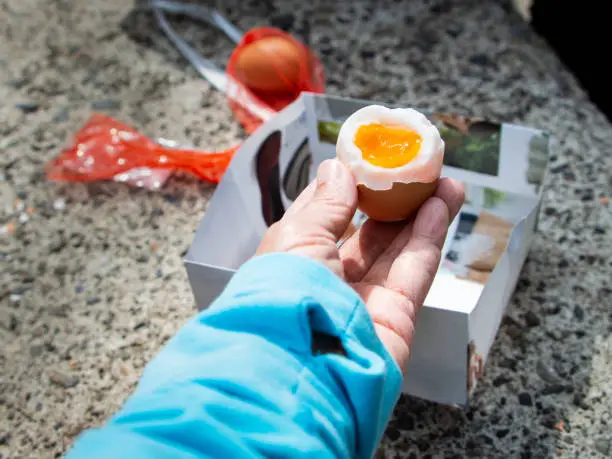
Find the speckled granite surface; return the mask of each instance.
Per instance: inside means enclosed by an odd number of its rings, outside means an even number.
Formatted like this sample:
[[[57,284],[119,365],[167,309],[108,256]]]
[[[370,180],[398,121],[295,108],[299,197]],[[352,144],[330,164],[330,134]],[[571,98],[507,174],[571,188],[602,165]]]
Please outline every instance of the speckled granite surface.
[[[181,260],[213,188],[187,177],[175,178],[162,193],[154,194],[111,183],[90,185],[58,185],[44,182],[42,167],[90,115],[93,103],[152,136],[161,135],[204,147],[222,147],[242,135],[222,96],[209,88],[164,39],[147,13],[130,14],[131,1],[0,0],[0,228],[0,432],[1,458],[44,458],[62,455],[82,428],[100,423],[121,404],[134,385],[144,364],[195,310]],[[326,64],[330,93],[485,116],[547,129],[556,136],[538,235],[470,411],[464,412],[411,399],[402,400],[385,438],[379,456],[387,458],[432,457],[610,457],[612,453],[612,331],[610,275],[612,271],[611,206],[605,199],[612,194],[612,129],[544,44],[503,4],[478,0],[379,2],[277,2],[239,2],[224,11],[243,29],[267,23],[266,16],[309,39]],[[224,63],[232,45],[213,31],[183,21],[183,32],[206,54]]]

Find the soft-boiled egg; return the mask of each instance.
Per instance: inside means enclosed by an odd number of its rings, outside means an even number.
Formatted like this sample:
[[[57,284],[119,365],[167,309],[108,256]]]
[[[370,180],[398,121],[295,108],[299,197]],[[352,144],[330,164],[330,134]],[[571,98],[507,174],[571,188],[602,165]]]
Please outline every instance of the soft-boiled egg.
[[[336,146],[337,158],[351,170],[358,186],[359,207],[361,211],[373,220],[391,222],[405,219],[421,206],[435,191],[443,163],[444,143],[438,130],[425,115],[413,109],[405,108],[392,109],[377,105],[371,105],[358,110],[345,120],[340,130]]]

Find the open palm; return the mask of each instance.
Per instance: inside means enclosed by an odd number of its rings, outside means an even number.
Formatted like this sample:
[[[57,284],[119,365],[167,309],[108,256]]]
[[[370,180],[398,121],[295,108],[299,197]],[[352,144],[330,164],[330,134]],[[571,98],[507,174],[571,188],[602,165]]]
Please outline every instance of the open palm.
[[[350,284],[364,300],[380,339],[401,368],[405,369],[418,313],[428,292],[440,262],[441,249],[450,223],[458,212],[464,200],[463,187],[456,181],[442,178],[435,193],[411,219],[398,223],[384,223],[368,220],[338,248],[338,242],[349,226],[357,205],[357,189],[351,174],[343,165],[333,159],[321,164],[317,180],[308,186],[288,210],[282,219],[271,227],[264,237],[257,254],[281,251],[303,255],[322,263]]]

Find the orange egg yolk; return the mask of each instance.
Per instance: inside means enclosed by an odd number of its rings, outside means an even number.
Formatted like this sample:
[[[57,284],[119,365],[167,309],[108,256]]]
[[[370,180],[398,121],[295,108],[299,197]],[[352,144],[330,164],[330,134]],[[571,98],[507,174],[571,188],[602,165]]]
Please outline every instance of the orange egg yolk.
[[[361,150],[363,159],[372,165],[387,168],[394,168],[406,165],[416,157],[421,147],[422,139],[418,133],[412,130],[401,126],[375,123],[363,125],[358,128],[354,139],[354,144]]]

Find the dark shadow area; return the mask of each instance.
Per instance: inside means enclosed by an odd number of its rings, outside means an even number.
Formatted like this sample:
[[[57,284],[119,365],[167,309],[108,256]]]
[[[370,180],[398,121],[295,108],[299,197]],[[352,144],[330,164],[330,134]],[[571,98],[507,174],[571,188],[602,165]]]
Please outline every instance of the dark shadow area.
[[[256,174],[261,196],[262,213],[265,223],[270,226],[281,219],[285,211],[280,192],[281,188],[280,181],[279,158],[281,150],[281,135],[280,131],[273,131],[261,145],[255,157],[256,169]]]
[[[283,189],[288,199],[294,201],[306,187],[310,180],[310,168],[312,164],[312,156],[308,144],[308,140],[306,137],[292,157],[283,178]]]
[[[547,40],[563,62],[577,78],[588,93],[590,97],[608,119],[612,119],[612,94],[609,76],[606,70],[606,58],[599,50],[603,47],[605,51],[609,40],[608,34],[609,20],[609,6],[607,2],[593,0],[579,1],[571,0],[560,3],[554,0],[535,0],[532,9],[532,24],[536,31]]]

